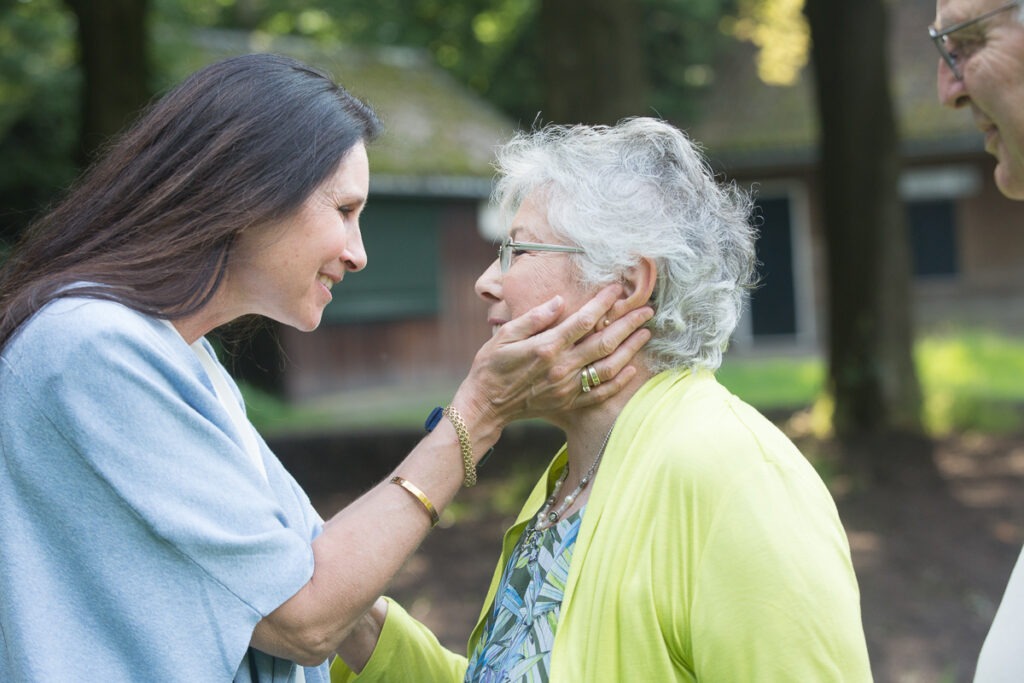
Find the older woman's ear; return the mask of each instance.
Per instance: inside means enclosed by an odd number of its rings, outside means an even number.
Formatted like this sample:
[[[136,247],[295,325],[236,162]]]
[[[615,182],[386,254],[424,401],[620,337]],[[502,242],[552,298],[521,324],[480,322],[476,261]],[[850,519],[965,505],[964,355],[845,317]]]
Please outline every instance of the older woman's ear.
[[[648,305],[657,282],[657,267],[654,261],[648,257],[642,257],[638,263],[627,270],[622,279],[623,290],[619,299],[615,302],[603,321],[598,326],[600,330],[605,327],[613,321],[643,306]]]

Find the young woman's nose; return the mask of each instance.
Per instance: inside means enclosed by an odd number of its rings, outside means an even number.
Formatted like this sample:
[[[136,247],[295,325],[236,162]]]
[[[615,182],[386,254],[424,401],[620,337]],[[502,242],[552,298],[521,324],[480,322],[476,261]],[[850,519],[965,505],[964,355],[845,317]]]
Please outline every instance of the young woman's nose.
[[[358,224],[350,235],[345,249],[342,254],[341,258],[347,271],[357,272],[365,268],[368,259],[363,242]]]

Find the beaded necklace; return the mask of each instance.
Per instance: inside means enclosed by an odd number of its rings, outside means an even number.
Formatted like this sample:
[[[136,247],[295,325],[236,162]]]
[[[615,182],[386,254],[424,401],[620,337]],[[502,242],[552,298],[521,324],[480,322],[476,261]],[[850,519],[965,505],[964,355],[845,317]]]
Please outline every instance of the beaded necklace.
[[[569,470],[568,464],[562,474],[556,482],[550,496],[535,518],[531,535],[544,531],[558,523],[561,516],[573,503],[592,480],[603,456],[606,447],[615,424],[614,420],[603,441],[597,456],[594,462],[573,491],[567,495],[556,510],[551,509],[568,474]]]

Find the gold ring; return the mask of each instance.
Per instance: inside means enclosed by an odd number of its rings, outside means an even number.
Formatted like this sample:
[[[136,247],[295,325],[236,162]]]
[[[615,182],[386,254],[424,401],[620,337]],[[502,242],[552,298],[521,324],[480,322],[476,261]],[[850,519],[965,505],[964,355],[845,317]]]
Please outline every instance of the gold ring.
[[[585,368],[589,377],[589,381],[592,387],[595,388],[600,385],[601,382],[598,376],[598,373],[593,365],[590,365]]]
[[[592,390],[588,378],[588,373],[586,367],[581,372],[581,378],[582,392],[587,393]]]

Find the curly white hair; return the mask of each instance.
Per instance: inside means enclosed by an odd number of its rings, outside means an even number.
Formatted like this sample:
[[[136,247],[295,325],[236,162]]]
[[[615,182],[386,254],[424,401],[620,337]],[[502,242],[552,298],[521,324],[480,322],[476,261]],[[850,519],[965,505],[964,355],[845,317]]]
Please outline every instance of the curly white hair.
[[[618,280],[643,257],[650,257],[657,265],[657,283],[651,301],[656,313],[648,325],[653,334],[646,348],[646,366],[654,372],[674,367],[718,369],[755,277],[755,239],[751,197],[732,183],[719,183],[698,147],[680,129],[653,117],[626,118],[614,126],[548,125],[518,133],[498,150],[495,167],[499,172],[492,199],[508,222],[529,195],[542,201],[550,227],[559,238],[586,251],[572,257],[583,285],[601,286]]]

